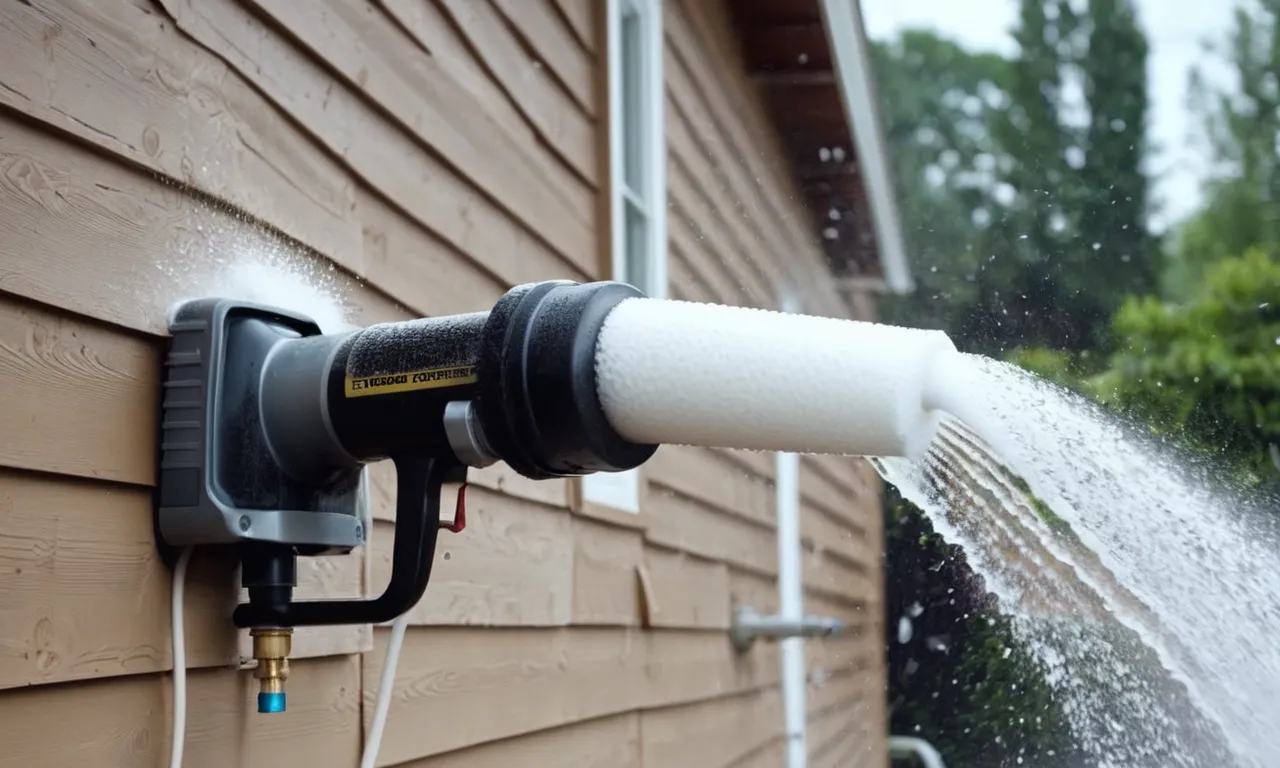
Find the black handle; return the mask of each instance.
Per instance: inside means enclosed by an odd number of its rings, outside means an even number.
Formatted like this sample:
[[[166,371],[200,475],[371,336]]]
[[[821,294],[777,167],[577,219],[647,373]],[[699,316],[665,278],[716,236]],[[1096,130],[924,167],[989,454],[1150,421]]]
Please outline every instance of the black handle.
[[[287,627],[383,623],[393,620],[416,605],[425,593],[429,581],[439,529],[441,493],[445,483],[465,483],[467,467],[453,460],[447,460],[417,455],[391,457],[397,472],[397,511],[391,580],[380,597],[368,600],[322,600],[268,603],[250,602],[236,606],[232,621],[239,627]]]

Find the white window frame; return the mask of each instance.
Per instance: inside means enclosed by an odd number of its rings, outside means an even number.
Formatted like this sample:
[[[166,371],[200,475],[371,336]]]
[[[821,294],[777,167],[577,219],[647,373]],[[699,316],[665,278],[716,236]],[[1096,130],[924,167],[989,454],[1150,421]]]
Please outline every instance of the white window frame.
[[[663,64],[662,0],[607,0],[608,21],[609,119],[612,261],[612,278],[627,281],[632,272],[634,254],[628,248],[626,218],[629,207],[645,217],[646,233],[641,279],[633,282],[647,294],[657,298],[667,298],[666,170],[667,158],[665,128],[665,86]],[[627,73],[623,59],[623,21],[628,15],[638,19],[640,50],[634,71]],[[644,117],[631,123],[625,122],[624,77],[633,73],[640,81],[636,90],[641,103],[634,106]],[[626,178],[626,154],[629,146],[637,152],[638,189],[633,189]]]
[[[633,283],[650,297],[667,298],[667,204],[665,114],[665,87],[663,60],[662,0],[607,0],[608,102],[609,111],[611,270],[613,279]],[[638,514],[641,484],[638,469],[620,473],[598,473],[582,477],[583,500]],[[628,212],[634,213],[643,223],[643,246],[639,255],[633,251],[628,225]],[[635,22],[636,62],[624,61],[624,23],[627,19]],[[629,150],[633,153],[633,178],[628,179],[627,159]],[[628,108],[623,96],[633,93],[637,103]],[[640,120],[629,120],[631,110],[640,114]],[[627,88],[628,76],[640,81]]]

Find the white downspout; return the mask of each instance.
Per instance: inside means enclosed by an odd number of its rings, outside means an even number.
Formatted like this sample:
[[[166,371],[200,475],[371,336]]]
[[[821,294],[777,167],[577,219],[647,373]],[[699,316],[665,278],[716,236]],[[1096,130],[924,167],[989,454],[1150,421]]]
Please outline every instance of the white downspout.
[[[779,605],[779,615],[785,620],[799,621],[803,616],[799,495],[799,456],[794,453],[777,453],[776,458],[776,491]],[[788,768],[805,768],[807,761],[807,727],[805,639],[800,637],[790,637],[780,640]]]
[[[780,452],[776,455],[775,478],[778,565],[779,615],[785,620],[799,621],[804,616],[801,553],[799,454]],[[786,742],[787,768],[807,768],[807,678],[804,637],[791,637],[780,640]],[[783,297],[781,311],[792,313],[799,311],[798,303],[790,297]]]
[[[799,621],[803,616],[801,561],[801,538],[799,514],[799,455],[792,453],[777,453],[776,458],[776,490],[779,604],[779,614],[783,619]],[[806,667],[804,637],[791,637],[780,640],[788,768],[807,768],[807,744]]]

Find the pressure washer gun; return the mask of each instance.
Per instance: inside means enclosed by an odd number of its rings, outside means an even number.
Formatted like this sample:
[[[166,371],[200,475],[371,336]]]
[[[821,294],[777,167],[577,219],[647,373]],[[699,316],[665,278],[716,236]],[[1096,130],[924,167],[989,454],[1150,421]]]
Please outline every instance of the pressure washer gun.
[[[234,624],[251,631],[260,682],[259,711],[283,711],[292,628],[306,626],[389,622],[414,606],[427,588],[439,529],[459,532],[464,528],[466,469],[504,461],[526,477],[541,479],[629,469],[646,462],[657,446],[624,440],[608,423],[597,397],[595,339],[608,313],[623,300],[644,295],[622,283],[572,284],[559,281],[520,286],[505,294],[492,311],[371,326],[354,332],[326,335],[310,318],[276,308],[220,298],[187,302],[174,312],[165,370],[156,525],[158,539],[170,563],[179,547],[229,545],[237,548],[249,600],[235,609]],[[357,489],[363,464],[390,458],[396,469],[396,522],[390,583],[378,598],[358,600],[293,600],[297,557],[345,554],[365,542],[369,533],[357,512]]]
[[[487,312],[383,324],[345,333],[325,334],[310,318],[278,308],[225,299],[200,299],[181,305],[174,314],[165,369],[155,521],[158,547],[171,564],[181,548],[212,545],[235,548],[249,600],[234,610],[234,624],[252,630],[260,712],[282,711],[293,627],[390,622],[419,602],[428,584],[439,530],[463,530],[467,469],[501,461],[532,480],[638,468],[664,443],[782,451],[896,456],[922,453],[937,422],[923,407],[922,380],[938,352],[956,352],[944,335],[850,321],[650,298],[626,283],[551,281],[514,287]],[[389,458],[397,470],[396,521],[390,582],[380,597],[357,600],[293,600],[297,558],[347,554],[369,536],[356,504],[363,465]],[[896,374],[884,376],[884,359],[896,359]]]

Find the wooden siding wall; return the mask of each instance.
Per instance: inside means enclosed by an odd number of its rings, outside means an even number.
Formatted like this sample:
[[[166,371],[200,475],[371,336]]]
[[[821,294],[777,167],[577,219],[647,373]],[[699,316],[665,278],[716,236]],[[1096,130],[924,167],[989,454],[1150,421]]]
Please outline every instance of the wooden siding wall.
[[[519,281],[600,278],[598,200],[604,189],[601,20],[595,0],[28,0],[0,5],[0,440],[0,768],[161,766],[168,758],[171,662],[168,571],[153,552],[150,512],[160,352],[170,303],[211,289],[228,260],[288,258],[343,293],[358,324],[481,309]],[[783,746],[778,656],[768,644],[739,659],[725,640],[733,600],[772,610],[777,602],[771,456],[671,448],[652,462],[641,516],[611,514],[580,502],[575,483],[526,481],[500,467],[476,473],[467,531],[442,538],[435,575],[406,639],[380,765],[780,766]],[[719,7],[691,0],[666,5],[673,293],[681,297],[773,307],[781,285],[809,303],[808,312],[840,313],[754,95],[736,67]],[[245,640],[226,620],[237,595],[231,563],[198,555],[187,591],[189,690],[187,765],[357,765],[387,631],[359,626],[298,630],[287,714],[256,716]],[[802,467],[806,608],[851,622],[843,638],[808,644],[813,765],[884,765],[878,512],[874,476],[864,463],[805,457]],[[303,562],[300,597],[375,595],[387,580],[394,515],[388,474],[378,466],[372,552]]]

